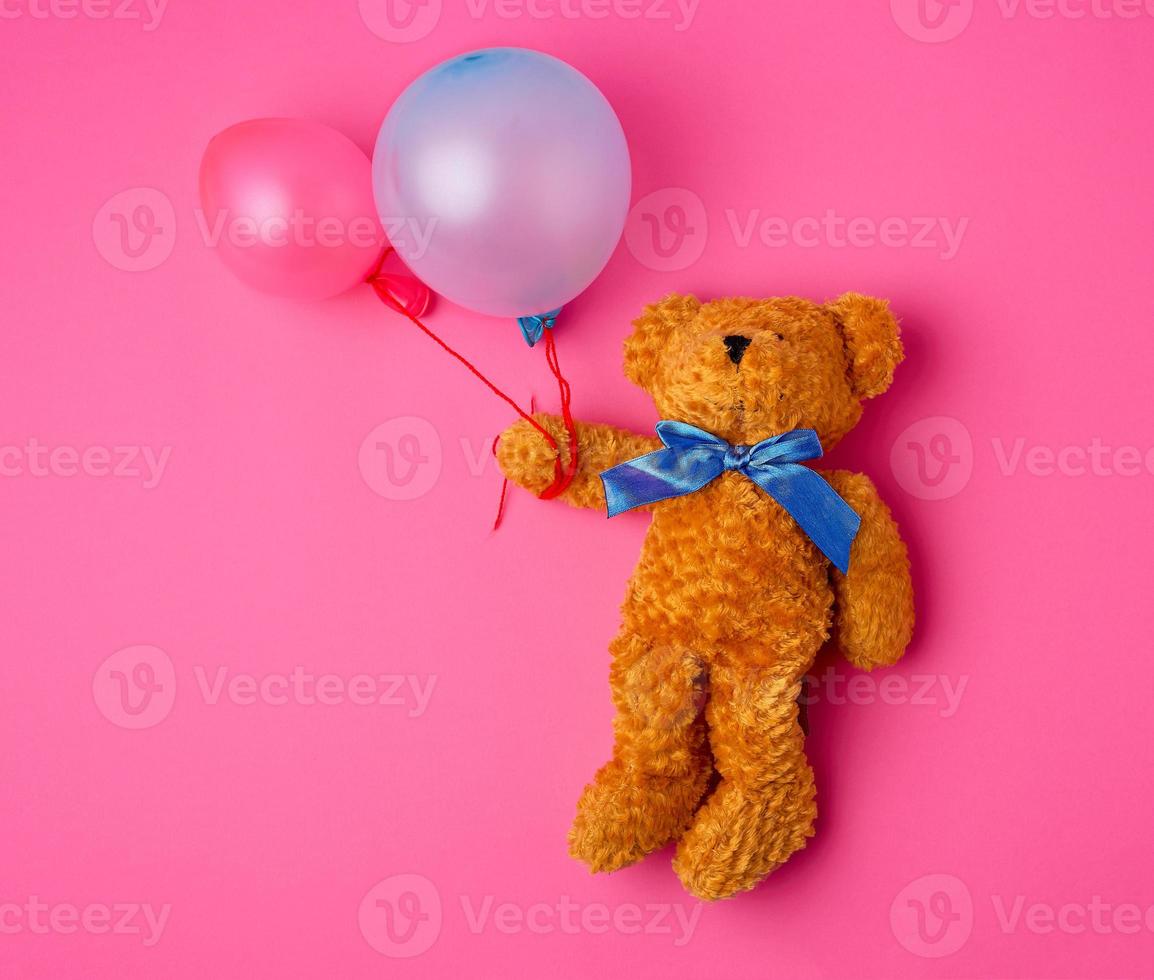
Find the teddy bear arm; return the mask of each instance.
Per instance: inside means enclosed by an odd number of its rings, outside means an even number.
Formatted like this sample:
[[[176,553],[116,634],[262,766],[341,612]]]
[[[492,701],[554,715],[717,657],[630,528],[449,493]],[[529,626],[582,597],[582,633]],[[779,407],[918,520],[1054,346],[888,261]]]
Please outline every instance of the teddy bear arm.
[[[835,597],[833,638],[851,664],[866,670],[895,663],[904,653],[911,639],[914,622],[913,592],[907,551],[892,515],[867,476],[842,471],[825,474],[833,487],[861,517],[861,525],[851,551],[849,572],[845,574],[831,567],[831,580]]]
[[[643,436],[608,425],[577,422],[576,426],[579,454],[579,465],[573,481],[560,497],[573,506],[594,509],[605,508],[605,498],[600,473],[606,469],[660,448],[662,443],[655,437]],[[554,482],[556,453],[535,428],[522,419],[511,426],[500,436],[497,452],[498,463],[505,475],[513,482],[539,496]],[[562,417],[540,413],[533,416],[555,439],[565,461],[569,459],[569,439]]]

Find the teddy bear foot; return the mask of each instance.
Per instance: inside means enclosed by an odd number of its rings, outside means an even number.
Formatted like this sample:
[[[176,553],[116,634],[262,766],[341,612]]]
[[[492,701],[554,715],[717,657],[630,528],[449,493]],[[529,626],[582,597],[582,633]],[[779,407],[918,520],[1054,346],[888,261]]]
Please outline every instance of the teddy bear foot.
[[[737,786],[724,782],[700,811],[692,827],[681,840],[673,864],[674,869],[687,891],[699,898],[709,901],[725,899],[750,889],[779,867],[813,835],[813,823],[816,816],[812,780],[800,785],[774,786],[769,793],[747,795]]]
[[[708,768],[678,777],[653,776],[639,773],[614,760],[602,768],[592,784],[587,786],[578,804],[576,817],[569,834],[569,854],[583,862],[594,872],[611,872],[633,864],[679,837],[689,825],[706,789],[710,773]]]

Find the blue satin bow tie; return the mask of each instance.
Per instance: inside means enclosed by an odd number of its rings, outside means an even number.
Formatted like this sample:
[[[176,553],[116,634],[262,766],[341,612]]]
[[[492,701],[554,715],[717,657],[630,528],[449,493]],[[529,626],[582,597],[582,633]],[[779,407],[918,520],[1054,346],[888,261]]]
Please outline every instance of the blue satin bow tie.
[[[647,504],[696,492],[728,470],[742,473],[779,503],[825,556],[844,573],[848,571],[851,546],[860,526],[860,518],[818,473],[798,463],[822,456],[822,447],[814,429],[793,430],[752,445],[733,445],[701,429],[676,421],[660,421],[655,430],[666,447],[602,472],[609,517]]]
[[[526,342],[531,348],[542,339],[544,329],[550,329],[554,328],[557,317],[561,311],[561,307],[540,315],[519,317],[517,321]]]

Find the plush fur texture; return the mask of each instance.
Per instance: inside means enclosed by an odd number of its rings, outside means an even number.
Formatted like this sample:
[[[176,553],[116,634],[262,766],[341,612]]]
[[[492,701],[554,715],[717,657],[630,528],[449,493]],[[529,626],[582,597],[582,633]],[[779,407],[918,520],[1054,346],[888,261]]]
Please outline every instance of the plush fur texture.
[[[806,759],[797,703],[803,677],[831,634],[852,664],[867,670],[896,662],[911,639],[914,611],[907,552],[889,511],[866,476],[833,470],[822,474],[863,519],[846,576],[830,565],[779,504],[744,476],[730,471],[696,493],[651,505],[652,522],[624,602],[622,630],[611,644],[611,687],[616,709],[614,754],[583,793],[570,835],[570,851],[595,871],[615,871],[676,840],[674,868],[689,892],[712,901],[752,888],[807,842],[816,816],[814,778]],[[651,394],[661,417],[694,424],[733,443],[751,444],[791,429],[814,428],[827,451],[862,417],[862,401],[886,390],[903,355],[897,323],[882,300],[851,294],[824,306],[800,299],[724,299],[705,304],[677,295],[646,309],[624,346],[626,375]],[[601,471],[661,447],[659,440],[604,425],[578,424],[581,470],[562,498],[575,506],[605,509]],[[497,454],[509,479],[538,494],[553,481],[554,452],[533,428],[522,420],[503,433]],[[568,454],[568,439],[558,417],[538,417]],[[751,340],[739,365],[727,353],[727,335]]]

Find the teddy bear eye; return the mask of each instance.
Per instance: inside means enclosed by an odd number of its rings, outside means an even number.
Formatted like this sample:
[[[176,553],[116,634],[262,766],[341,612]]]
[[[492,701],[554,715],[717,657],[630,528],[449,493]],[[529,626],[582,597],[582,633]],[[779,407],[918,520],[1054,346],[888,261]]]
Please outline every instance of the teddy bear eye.
[[[778,341],[784,341],[785,338],[783,334],[779,333],[775,333],[775,335],[774,335]]]

